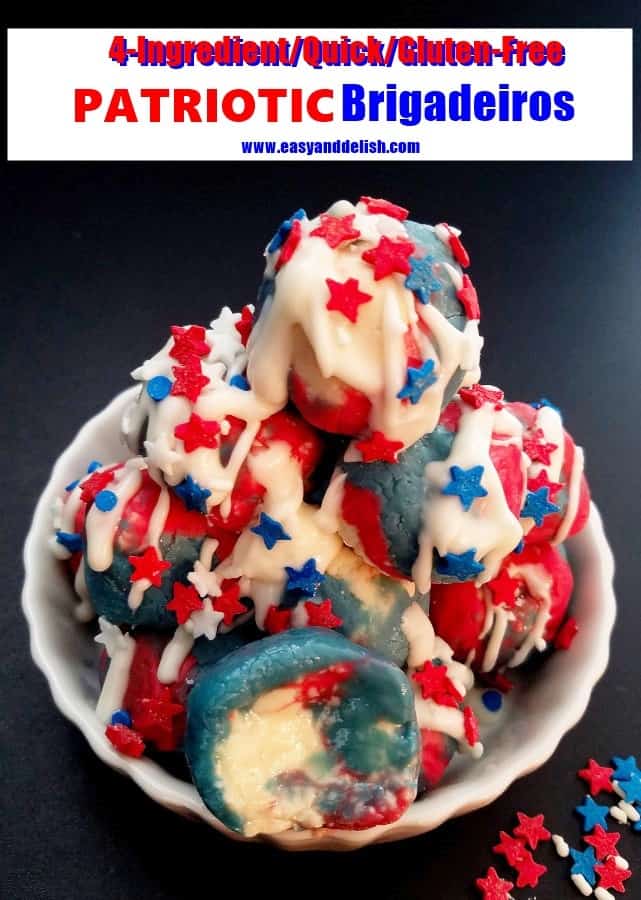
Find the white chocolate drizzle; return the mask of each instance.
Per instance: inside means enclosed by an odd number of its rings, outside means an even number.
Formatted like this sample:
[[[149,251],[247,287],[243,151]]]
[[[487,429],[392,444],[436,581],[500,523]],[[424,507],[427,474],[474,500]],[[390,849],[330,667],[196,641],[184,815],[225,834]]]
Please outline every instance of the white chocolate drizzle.
[[[522,537],[521,524],[508,506],[501,480],[489,454],[494,433],[501,435],[500,441],[521,447],[522,426],[506,409],[497,411],[490,402],[475,410],[461,403],[461,416],[449,455],[446,460],[430,462],[425,469],[425,496],[422,528],[419,538],[419,553],[413,566],[412,575],[419,591],[426,593],[430,588],[434,549],[442,558],[448,553],[461,554],[474,547],[476,560],[483,563],[484,568],[475,581],[479,586],[495,577],[502,561],[514,548]],[[450,481],[450,468],[455,465],[464,469],[480,465],[484,466],[481,483],[488,495],[474,500],[469,510],[465,510],[459,497],[446,495],[442,491]]]
[[[335,389],[335,382],[325,383],[334,378],[367,396],[371,404],[370,427],[408,446],[436,427],[448,382],[459,367],[464,371],[465,384],[473,384],[480,376],[479,362],[482,343],[476,322],[460,332],[433,305],[416,303],[414,296],[404,285],[405,276],[394,274],[375,281],[373,267],[362,258],[363,252],[377,245],[381,237],[408,240],[408,234],[400,221],[382,214],[371,215],[364,204],[353,205],[343,201],[330,209],[330,215],[354,215],[353,225],[360,233],[359,239],[332,249],[323,238],[311,234],[320,224],[320,217],[300,220],[301,237],[292,258],[276,271],[276,254],[267,255],[266,278],[274,280],[273,291],[253,331],[249,343],[248,378],[254,390],[265,403],[281,407],[287,400],[289,371],[293,368],[309,375],[307,387],[327,398]],[[405,383],[408,365],[405,338],[409,331],[417,341],[423,360],[434,359],[436,382],[425,391],[417,404],[404,403],[396,396]],[[355,324],[340,313],[325,308],[329,295],[326,279],[344,283],[349,277],[357,280],[359,289],[373,298],[359,306]],[[455,261],[441,273],[446,277],[461,277]],[[415,327],[419,316],[426,329]]]
[[[99,624],[101,631],[95,639],[97,643],[103,644],[110,659],[109,665],[98,701],[96,709],[97,716],[103,723],[108,724],[114,711],[122,707],[128,684],[130,671],[136,648],[135,642],[131,635],[122,633],[119,627],[108,622],[104,617],[99,617]]]

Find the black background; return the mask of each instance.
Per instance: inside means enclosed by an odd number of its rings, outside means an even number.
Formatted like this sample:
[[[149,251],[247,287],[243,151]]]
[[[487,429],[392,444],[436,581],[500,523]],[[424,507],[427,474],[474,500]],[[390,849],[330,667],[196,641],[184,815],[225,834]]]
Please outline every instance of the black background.
[[[571,812],[583,793],[575,774],[590,755],[603,762],[612,754],[641,753],[639,702],[639,439],[641,364],[641,173],[639,163],[444,164],[346,163],[13,165],[4,166],[3,241],[0,445],[3,456],[0,625],[2,805],[2,868],[0,895],[15,900],[167,900],[197,893],[288,891],[310,898],[344,897],[354,890],[370,897],[451,900],[476,896],[472,881],[498,859],[489,852],[500,830],[513,827],[515,809],[545,813],[549,825],[577,846],[579,831]],[[278,222],[301,204],[313,215],[342,195],[354,200],[364,193],[387,197],[409,207],[415,219],[433,222],[445,219],[462,227],[482,305],[485,348],[482,380],[501,385],[514,400],[550,396],[564,409],[566,424],[586,448],[590,481],[617,558],[619,611],[609,672],[596,689],[588,713],[542,769],[519,782],[489,808],[451,822],[425,837],[344,855],[289,855],[265,847],[238,845],[162,809],[96,759],[81,736],[54,708],[45,681],[30,661],[26,627],[19,610],[20,548],[35,501],[53,462],[82,423],[128,383],[128,372],[161,345],[171,322],[209,322],[223,303],[238,307],[253,300],[262,269],[261,250]],[[559,14],[543,2],[533,20],[519,14],[485,15],[461,24],[460,16],[423,8],[420,25],[635,25],[634,6]],[[518,898],[557,900],[579,896],[567,879],[568,866],[546,850],[536,855],[552,868],[536,890],[514,891]],[[634,867],[641,868],[641,835],[625,834],[623,851]],[[641,898],[641,873],[628,882],[628,897]]]

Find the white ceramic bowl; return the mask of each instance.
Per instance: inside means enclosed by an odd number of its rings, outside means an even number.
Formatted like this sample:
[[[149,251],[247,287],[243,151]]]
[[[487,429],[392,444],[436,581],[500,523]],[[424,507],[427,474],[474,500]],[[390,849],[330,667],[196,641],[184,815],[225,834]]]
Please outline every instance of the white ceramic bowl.
[[[512,691],[501,727],[483,737],[487,752],[479,762],[463,757],[447,771],[445,780],[435,791],[413,804],[399,822],[356,832],[330,830],[287,832],[268,839],[287,850],[346,850],[377,842],[396,840],[427,832],[447,820],[491,803],[515,780],[542,765],[552,755],[563,735],[580,719],[586,708],[593,687],[606,668],[616,607],[612,584],[614,565],[598,511],[593,504],[589,524],[582,534],[569,542],[568,549],[575,576],[574,614],[581,628],[569,651],[554,653],[537,672],[536,678]],[[46,677],[58,708],[81,730],[98,756],[113,768],[131,777],[153,800],[181,814],[200,819],[240,841],[206,809],[192,784],[179,780],[148,759],[134,759],[118,754],[104,736],[104,727],[94,713],[98,689],[96,669],[97,649],[88,626],[79,624],[73,615],[75,597],[62,568],[48,550],[51,505],[66,484],[75,478],[93,457],[110,462],[126,456],[118,436],[121,414],[136,388],[118,395],[104,410],[86,423],[56,463],[36,509],[24,549],[26,576],[21,600],[29,625],[33,658]]]

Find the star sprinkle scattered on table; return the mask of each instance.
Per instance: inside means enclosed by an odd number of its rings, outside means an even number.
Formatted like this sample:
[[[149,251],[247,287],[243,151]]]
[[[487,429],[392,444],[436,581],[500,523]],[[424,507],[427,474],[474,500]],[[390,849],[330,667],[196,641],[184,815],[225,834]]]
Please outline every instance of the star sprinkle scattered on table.
[[[620,833],[607,831],[600,825],[596,825],[593,833],[588,835],[583,835],[584,842],[594,848],[598,861],[617,854],[617,846],[621,837]]]
[[[485,877],[476,879],[476,885],[483,895],[483,900],[511,900],[510,890],[515,886],[512,882],[500,878],[494,868],[490,866]]]
[[[594,849],[590,846],[587,850],[581,851],[571,848],[569,852],[574,864],[571,869],[571,875],[581,875],[592,888],[596,883],[596,877],[594,869],[597,861]]]
[[[532,817],[528,816],[522,812],[517,812],[517,816],[519,821],[519,826],[515,827],[513,832],[515,836],[524,839],[527,845],[533,850],[537,849],[539,842],[548,842],[551,838],[551,833],[544,825],[544,815],[540,814]]]
[[[589,759],[587,768],[579,770],[578,776],[589,785],[590,795],[595,796],[602,791],[612,792],[614,790],[612,782],[613,769],[609,767],[599,765],[593,758]]]
[[[609,858],[604,862],[596,865],[595,870],[599,877],[599,887],[608,890],[612,889],[618,892],[625,893],[625,887],[624,882],[630,878],[632,873],[629,869],[621,868],[617,865],[614,859]]]
[[[607,816],[609,811],[608,807],[597,804],[592,797],[586,795],[584,803],[574,809],[583,820],[582,828],[585,833],[591,832],[598,823],[607,829]]]

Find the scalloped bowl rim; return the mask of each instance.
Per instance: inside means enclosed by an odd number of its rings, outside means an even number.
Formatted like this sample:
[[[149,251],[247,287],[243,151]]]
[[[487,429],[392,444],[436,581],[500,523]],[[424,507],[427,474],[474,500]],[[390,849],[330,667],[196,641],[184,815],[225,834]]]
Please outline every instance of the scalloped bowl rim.
[[[361,831],[291,831],[250,840],[267,840],[286,850],[351,850],[372,843],[404,839],[432,830],[447,820],[483,807],[499,797],[514,781],[544,764],[553,754],[560,741],[585,713],[593,687],[607,668],[610,638],[617,611],[613,587],[614,562],[597,508],[593,503],[587,529],[567,543],[575,578],[574,613],[581,628],[569,651],[550,656],[514,711],[511,724],[507,718],[496,746],[490,747],[482,760],[448,778],[434,791],[412,805],[398,822]],[[60,567],[47,549],[51,505],[66,483],[75,477],[80,465],[101,452],[100,441],[113,444],[124,406],[138,391],[132,387],[116,396],[105,408],[87,422],[57,460],[35,510],[24,548],[25,579],[21,604],[29,626],[32,657],[47,679],[55,703],[61,712],[79,728],[98,757],[114,769],[130,777],[151,799],[182,815],[202,820],[236,840],[249,841],[228,829],[206,809],[193,785],[174,777],[149,758],[134,759],[120,755],[107,740],[73,659],[61,652],[58,643],[63,629],[82,630],[71,614],[73,592],[68,585],[66,609],[50,606],[48,590]],[[529,733],[536,718],[535,734]]]

